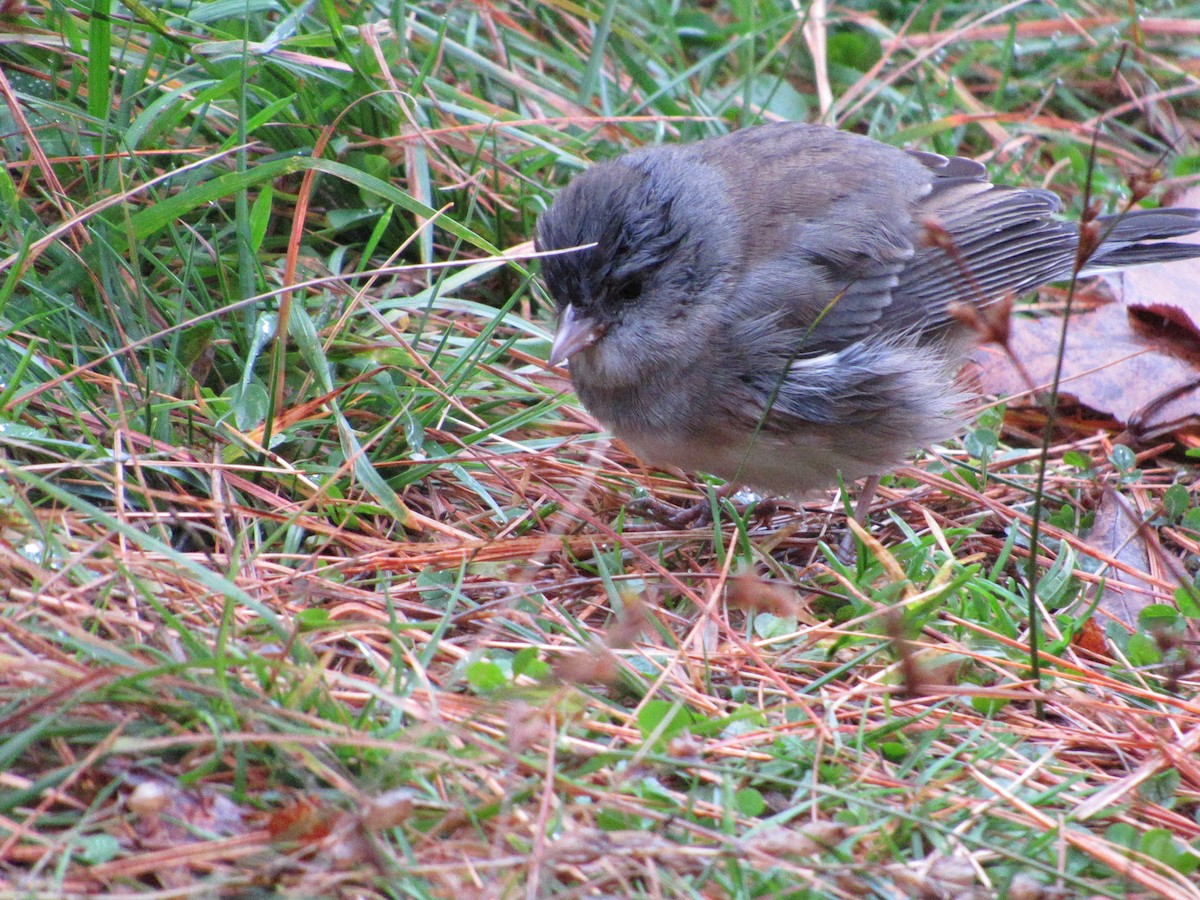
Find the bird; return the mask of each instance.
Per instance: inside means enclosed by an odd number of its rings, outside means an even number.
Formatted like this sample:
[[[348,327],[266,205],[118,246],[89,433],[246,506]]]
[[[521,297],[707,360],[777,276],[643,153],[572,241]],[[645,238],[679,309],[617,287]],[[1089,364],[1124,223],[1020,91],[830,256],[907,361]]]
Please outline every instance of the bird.
[[[572,385],[587,410],[649,465],[704,472],[772,496],[801,499],[840,483],[879,477],[922,448],[948,440],[964,427],[964,391],[956,374],[979,337],[978,315],[1003,300],[1071,276],[1200,256],[1200,245],[1168,241],[1200,229],[1200,209],[1137,209],[1095,218],[1081,252],[1080,225],[1055,218],[1062,201],[1049,190],[993,184],[983,164],[967,158],[899,148],[852,132],[807,123],[771,123],[691,142],[646,147],[589,167],[560,190],[538,221],[535,236],[543,281],[559,312],[549,363],[567,362]]]

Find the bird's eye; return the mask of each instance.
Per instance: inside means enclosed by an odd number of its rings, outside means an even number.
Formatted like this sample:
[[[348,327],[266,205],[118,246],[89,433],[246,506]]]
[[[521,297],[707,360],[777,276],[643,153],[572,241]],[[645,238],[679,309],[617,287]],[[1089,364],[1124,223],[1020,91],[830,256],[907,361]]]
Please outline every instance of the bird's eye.
[[[638,299],[641,295],[643,287],[641,279],[637,278],[629,278],[620,284],[616,291],[616,298],[622,302],[630,302]]]

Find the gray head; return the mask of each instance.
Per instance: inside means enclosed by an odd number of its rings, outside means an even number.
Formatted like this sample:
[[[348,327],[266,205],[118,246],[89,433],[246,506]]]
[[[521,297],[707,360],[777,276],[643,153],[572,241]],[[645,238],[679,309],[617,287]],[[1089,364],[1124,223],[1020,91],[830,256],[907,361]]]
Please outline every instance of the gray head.
[[[682,338],[701,327],[712,311],[699,301],[731,269],[733,223],[713,228],[712,220],[724,192],[711,173],[698,177],[694,167],[681,166],[678,157],[651,150],[592,167],[562,190],[539,222],[535,244],[540,252],[594,244],[581,250],[541,259],[543,278],[561,313],[551,362],[574,357],[573,370],[592,369],[626,380],[639,370],[638,361],[654,366],[655,357],[688,353]]]

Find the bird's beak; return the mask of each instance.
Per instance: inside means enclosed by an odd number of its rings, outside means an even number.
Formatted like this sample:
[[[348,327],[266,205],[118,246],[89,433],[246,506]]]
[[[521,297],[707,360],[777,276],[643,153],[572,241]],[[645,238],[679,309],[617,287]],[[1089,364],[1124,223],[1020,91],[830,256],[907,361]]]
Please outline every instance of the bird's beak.
[[[604,335],[607,327],[578,314],[573,305],[568,305],[561,314],[549,356],[549,364],[555,367],[573,355],[593,345]]]

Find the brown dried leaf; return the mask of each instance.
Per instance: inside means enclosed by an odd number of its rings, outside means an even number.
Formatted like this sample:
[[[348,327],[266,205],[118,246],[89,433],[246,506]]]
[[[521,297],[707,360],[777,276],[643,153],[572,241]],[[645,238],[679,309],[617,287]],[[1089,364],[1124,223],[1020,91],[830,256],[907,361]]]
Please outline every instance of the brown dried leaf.
[[[1034,877],[1024,873],[1016,873],[1009,884],[1006,896],[1011,900],[1056,900],[1070,896],[1067,890],[1043,884]]]
[[[1073,316],[1068,330],[1060,395],[1073,399],[1089,409],[1108,416],[1143,438],[1172,434],[1182,429],[1200,432],[1200,353],[1160,332],[1152,332],[1135,322],[1120,304],[1107,304],[1094,311]],[[1039,387],[1048,387],[1055,369],[1062,322],[1055,318],[1021,318],[1013,322],[1009,348]],[[1028,385],[1013,361],[996,349],[984,347],[976,354],[981,366],[979,385],[988,394],[1015,395],[1025,393]]]
[[[1073,635],[1072,644],[1081,649],[1105,657],[1111,656],[1106,637],[1102,628],[1094,617],[1089,617],[1078,631]]]
[[[796,591],[789,586],[767,581],[750,574],[742,574],[731,577],[726,588],[726,599],[729,606],[751,612],[764,612],[780,617],[801,617],[802,607]]]
[[[412,812],[416,791],[410,788],[397,788],[371,799],[362,815],[362,825],[369,832],[373,833],[398,826],[408,819]]]
[[[1148,266],[1108,275],[1106,279],[1116,299],[1131,310],[1160,318],[1179,328],[1191,339],[1200,340],[1200,292],[1195,291],[1200,282],[1200,260],[1188,260],[1164,265]]]
[[[756,851],[777,856],[806,856],[829,851],[837,846],[846,836],[846,827],[836,822],[818,820],[785,826],[779,825],[748,835],[739,841],[739,847],[747,851]]]
[[[565,683],[613,684],[618,680],[620,669],[619,663],[614,655],[607,647],[596,646],[580,651],[559,656],[551,664],[552,670],[557,679]]]
[[[548,857],[556,864],[584,865],[621,856],[644,858],[658,856],[670,857],[679,854],[679,847],[666,838],[651,832],[629,830],[623,831],[611,831],[592,828],[581,828],[565,834],[547,845]]]
[[[1148,572],[1150,564],[1150,552],[1142,532],[1138,513],[1124,496],[1113,490],[1106,490],[1096,511],[1095,522],[1086,539],[1090,545],[1096,548],[1098,558],[1114,559],[1140,572]],[[1106,583],[1097,608],[1131,629],[1137,628],[1139,612],[1156,601],[1148,582],[1113,567],[1107,573]]]
[[[335,828],[342,824],[346,814],[342,811],[334,809],[307,798],[300,797],[294,802],[275,811],[268,819],[267,829],[273,840],[283,842],[296,842],[307,845],[316,843],[328,838]]]
[[[202,842],[201,833],[225,837],[246,834],[249,830],[242,808],[214,788],[206,786],[183,789],[176,782],[159,778],[149,778],[138,782],[126,800],[127,807],[137,818],[135,826],[144,847],[180,846]]]
[[[622,597],[624,604],[624,615],[609,627],[605,636],[605,643],[607,647],[615,649],[626,649],[632,646],[637,638],[649,627],[649,614],[645,599],[642,595],[623,591]]]

